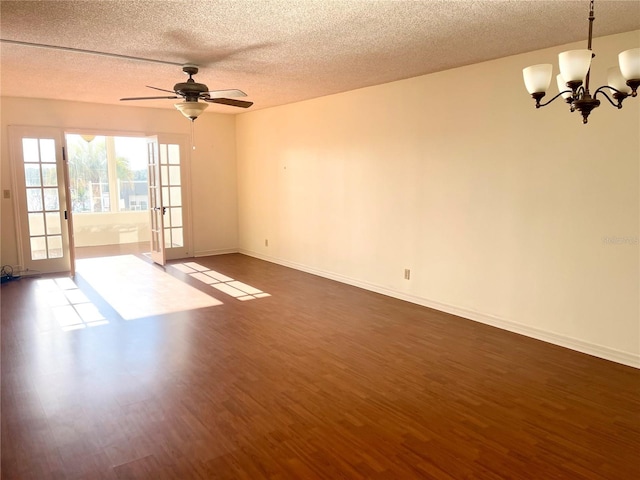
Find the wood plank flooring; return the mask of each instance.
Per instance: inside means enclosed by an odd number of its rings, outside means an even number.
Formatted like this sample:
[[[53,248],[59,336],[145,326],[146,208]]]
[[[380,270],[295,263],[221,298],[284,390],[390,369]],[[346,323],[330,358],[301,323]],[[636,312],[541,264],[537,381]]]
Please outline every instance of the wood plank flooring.
[[[129,254],[136,254],[141,255],[150,251],[150,242],[145,242],[127,243],[95,246],[77,247],[75,249],[75,255],[76,259],[101,257],[102,256],[111,256]]]
[[[195,259],[204,266],[272,294],[244,303],[169,267],[167,272],[222,301],[224,305],[128,321],[123,320],[78,276],[76,283],[109,322],[96,327],[66,332],[57,327],[46,304],[39,299],[35,279],[24,279],[1,285],[1,417],[2,479],[8,479],[539,479],[640,479],[640,371],[442,313],[238,254]]]

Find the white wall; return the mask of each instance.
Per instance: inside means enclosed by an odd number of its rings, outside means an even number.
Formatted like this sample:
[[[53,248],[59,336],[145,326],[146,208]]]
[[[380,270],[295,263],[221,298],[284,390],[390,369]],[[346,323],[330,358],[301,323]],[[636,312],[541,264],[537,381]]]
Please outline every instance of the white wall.
[[[245,253],[419,303],[628,364],[640,366],[639,221],[640,99],[628,99],[620,112],[604,103],[586,125],[560,101],[537,111],[523,86],[521,68],[537,63],[556,63],[557,53],[570,48],[585,48],[581,43],[516,56],[286,106],[246,113],[237,117],[240,248]],[[605,83],[606,69],[617,62],[617,52],[640,45],[640,31],[595,39],[593,86]],[[411,269],[411,280],[403,279],[404,268]]]
[[[193,237],[193,248],[196,256],[237,250],[238,241],[237,210],[237,192],[235,138],[235,120],[233,116],[206,112],[195,123],[195,149],[191,153],[191,174]],[[190,122],[175,110],[102,105],[85,103],[1,97],[1,172],[0,181],[2,190],[12,190],[7,135],[7,125],[18,125],[51,126],[75,130],[82,129],[118,133],[129,132],[140,134],[173,133],[186,135],[190,138]],[[1,264],[18,264],[14,222],[13,199],[1,199]]]

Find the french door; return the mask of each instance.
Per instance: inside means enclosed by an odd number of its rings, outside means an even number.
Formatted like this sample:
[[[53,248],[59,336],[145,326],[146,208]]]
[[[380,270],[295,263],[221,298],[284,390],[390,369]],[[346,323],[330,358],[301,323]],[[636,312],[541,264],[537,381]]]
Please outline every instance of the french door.
[[[148,173],[151,241],[150,240],[151,257],[154,262],[163,265],[170,259],[186,258],[190,255],[189,204],[186,194],[189,190],[185,180],[190,177],[188,168],[187,153],[184,136],[164,134],[147,138]]]
[[[150,253],[153,261],[161,265],[165,265],[166,261],[166,253],[164,235],[164,216],[166,212],[162,199],[160,162],[159,157],[159,146],[157,136],[147,138],[148,180],[149,201],[150,215]]]
[[[65,187],[65,167],[63,155],[63,135],[59,129],[42,127],[21,127],[9,126],[9,133],[13,176],[15,216],[18,239],[18,260],[25,269],[43,273],[72,271],[70,240],[68,197]]]

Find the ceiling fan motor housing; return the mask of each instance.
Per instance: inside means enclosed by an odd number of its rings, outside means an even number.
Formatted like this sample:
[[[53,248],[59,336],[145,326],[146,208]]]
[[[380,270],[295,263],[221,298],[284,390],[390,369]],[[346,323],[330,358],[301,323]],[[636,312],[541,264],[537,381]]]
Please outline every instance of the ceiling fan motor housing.
[[[178,83],[174,85],[174,91],[183,96],[188,101],[197,101],[201,94],[209,92],[207,85],[195,82],[191,77],[187,82]]]
[[[196,65],[187,64],[182,67],[183,72],[189,76],[188,82],[181,82],[174,85],[174,91],[183,96],[186,101],[197,101],[201,94],[209,92],[207,85],[195,82],[192,76],[198,73],[199,69]]]

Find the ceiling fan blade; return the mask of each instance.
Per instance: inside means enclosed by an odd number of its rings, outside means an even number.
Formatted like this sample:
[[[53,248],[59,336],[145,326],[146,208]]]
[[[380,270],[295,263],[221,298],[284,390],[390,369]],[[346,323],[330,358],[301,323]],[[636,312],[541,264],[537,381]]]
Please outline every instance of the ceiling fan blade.
[[[236,89],[229,89],[227,90],[215,90],[203,93],[203,98],[207,97],[208,98],[217,98],[238,97],[246,97],[247,95],[246,93],[240,90]]]
[[[221,104],[243,108],[247,108],[253,105],[253,102],[224,98],[204,98],[205,102]]]
[[[176,96],[158,96],[156,97],[137,97],[121,98],[120,101],[140,100],[161,99],[177,99],[182,97]]]
[[[145,87],[153,89],[170,93],[177,93],[173,90],[169,90],[156,87],[146,85],[148,86]]]

